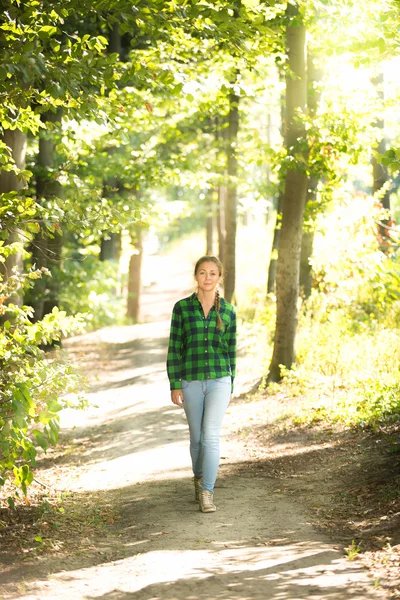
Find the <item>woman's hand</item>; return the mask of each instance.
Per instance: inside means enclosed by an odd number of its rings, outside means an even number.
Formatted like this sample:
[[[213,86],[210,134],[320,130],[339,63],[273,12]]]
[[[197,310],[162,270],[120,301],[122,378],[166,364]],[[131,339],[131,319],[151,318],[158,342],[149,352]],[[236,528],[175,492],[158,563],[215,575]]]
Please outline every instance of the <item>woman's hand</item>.
[[[175,390],[171,390],[171,399],[173,403],[180,407],[184,406],[183,405],[183,394],[181,389],[177,389]]]

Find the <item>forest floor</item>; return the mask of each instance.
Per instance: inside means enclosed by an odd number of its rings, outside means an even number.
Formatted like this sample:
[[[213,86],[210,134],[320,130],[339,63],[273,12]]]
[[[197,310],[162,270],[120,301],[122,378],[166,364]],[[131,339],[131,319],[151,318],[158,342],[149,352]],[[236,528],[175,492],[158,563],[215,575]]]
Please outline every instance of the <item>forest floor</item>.
[[[190,273],[172,258],[149,256],[146,271],[154,274],[154,281],[148,280],[142,302],[142,322],[138,325],[108,328],[68,340],[65,347],[77,359],[88,378],[91,408],[83,412],[72,411],[64,415],[60,445],[41,457],[27,504],[18,505],[16,511],[0,510],[0,599],[121,600],[231,600],[292,600],[310,598],[317,600],[399,598],[399,497],[388,483],[398,467],[399,456],[390,452],[392,432],[371,435],[322,427],[292,428],[284,417],[291,400],[277,393],[270,397],[267,392],[250,395],[260,365],[249,364],[244,345],[239,352],[239,369],[236,393],[224,421],[221,464],[215,492],[217,513],[201,514],[194,500],[189,458],[187,428],[183,411],[171,404],[165,368],[170,313],[174,302],[192,289]]]

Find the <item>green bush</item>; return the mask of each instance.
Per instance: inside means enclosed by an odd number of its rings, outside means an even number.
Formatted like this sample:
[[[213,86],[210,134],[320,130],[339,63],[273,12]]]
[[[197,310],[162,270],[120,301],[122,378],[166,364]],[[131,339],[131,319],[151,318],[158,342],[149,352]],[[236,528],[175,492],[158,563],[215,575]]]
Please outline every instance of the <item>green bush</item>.
[[[16,270],[7,280],[0,280],[0,316],[2,323],[0,331],[0,487],[13,473],[15,485],[21,487],[25,495],[28,485],[33,481],[33,474],[31,470],[35,465],[38,447],[46,451],[49,446],[57,444],[59,427],[59,412],[66,407],[83,408],[87,402],[81,397],[67,395],[82,389],[81,378],[66,354],[59,351],[45,353],[43,347],[82,327],[83,323],[81,316],[68,317],[66,313],[55,308],[39,322],[32,323],[32,309],[28,306],[19,306],[10,302],[14,298],[35,279],[44,275],[44,271],[32,270],[21,276]],[[0,249],[0,259],[10,252],[10,247]]]
[[[376,322],[372,325],[365,321],[362,326],[355,327],[349,312],[339,308],[319,312],[315,310],[317,298],[313,297],[312,311],[304,310],[301,317],[297,343],[297,363],[295,369],[285,372],[283,385],[292,396],[302,396],[303,400],[300,407],[296,407],[295,422],[299,424],[314,424],[321,421],[344,424],[350,426],[378,428],[397,421],[400,415],[400,341],[397,330]]]
[[[115,263],[110,261],[100,262],[96,256],[88,255],[80,260],[65,260],[63,271],[60,275],[60,307],[69,314],[74,315],[80,313],[85,313],[86,329],[94,329],[113,324],[121,323],[125,310],[125,298],[116,292],[121,286],[117,267]]]

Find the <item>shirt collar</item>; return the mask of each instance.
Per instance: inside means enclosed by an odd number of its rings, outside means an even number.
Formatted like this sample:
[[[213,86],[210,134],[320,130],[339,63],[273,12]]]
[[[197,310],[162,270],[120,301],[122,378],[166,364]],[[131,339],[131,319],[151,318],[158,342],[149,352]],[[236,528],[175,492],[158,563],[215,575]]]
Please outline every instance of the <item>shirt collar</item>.
[[[201,304],[199,300],[196,292],[193,292],[191,296],[190,297],[189,296],[190,300],[194,306],[202,308]],[[223,299],[221,297],[221,305]],[[216,308],[214,304],[212,308]]]

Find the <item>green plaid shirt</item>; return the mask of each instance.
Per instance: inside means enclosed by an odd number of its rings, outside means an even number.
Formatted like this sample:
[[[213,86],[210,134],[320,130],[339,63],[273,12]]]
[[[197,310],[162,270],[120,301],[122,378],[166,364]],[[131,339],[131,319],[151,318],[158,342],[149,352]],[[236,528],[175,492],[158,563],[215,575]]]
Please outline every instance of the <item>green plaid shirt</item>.
[[[221,297],[220,304],[220,314],[223,324],[221,331],[216,328],[216,312],[213,306],[206,319],[201,304],[194,292],[192,295],[177,302],[173,308],[167,362],[167,371],[171,390],[181,389],[181,380],[201,380],[214,379],[226,376],[231,376],[232,382],[232,392],[236,368],[236,316],[234,307]]]

